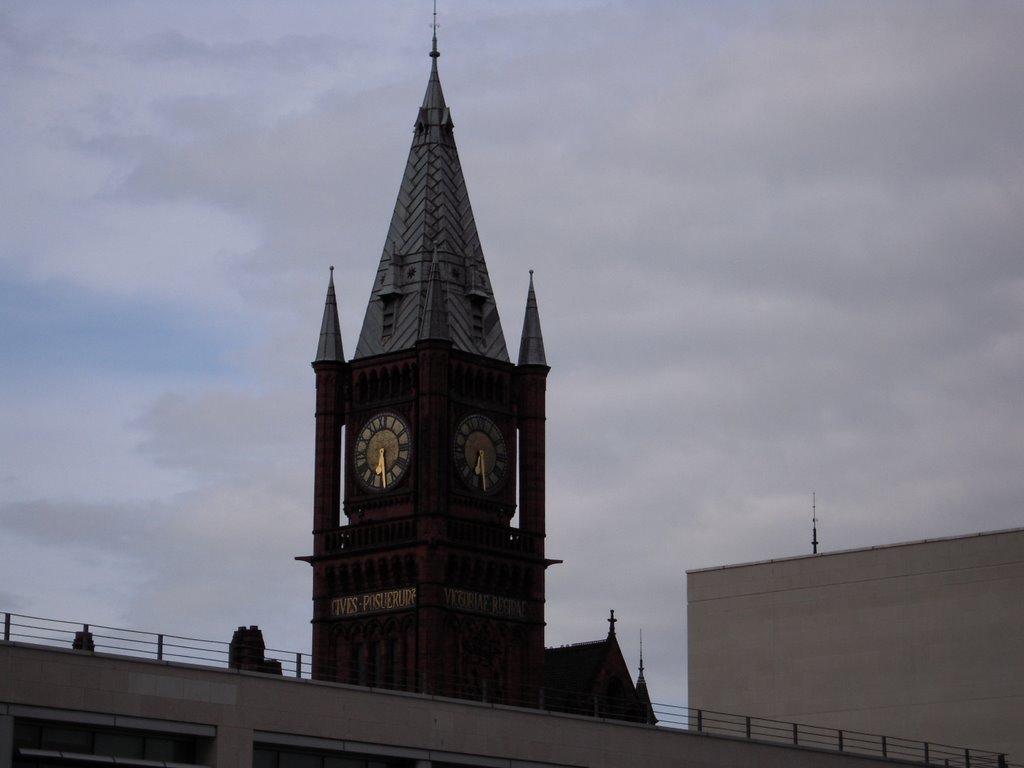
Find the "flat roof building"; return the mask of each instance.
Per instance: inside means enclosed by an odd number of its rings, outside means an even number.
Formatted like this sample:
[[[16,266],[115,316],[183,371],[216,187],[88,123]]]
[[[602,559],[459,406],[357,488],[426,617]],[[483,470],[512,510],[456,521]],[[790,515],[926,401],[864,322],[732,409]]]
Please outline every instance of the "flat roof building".
[[[128,768],[185,768],[202,765],[218,768],[449,768],[460,765],[487,768],[631,768],[638,765],[671,768],[726,766],[733,768],[875,768],[895,764],[922,763],[925,745],[903,745],[914,752],[901,752],[890,742],[890,759],[879,757],[881,742],[873,741],[874,757],[855,753],[857,746],[839,753],[834,732],[830,743],[808,740],[794,747],[789,726],[772,734],[757,722],[749,740],[741,729],[727,735],[571,714],[245,671],[116,656],[94,651],[51,648],[0,639],[0,768],[45,768],[89,765]],[[949,765],[1000,766],[998,755],[946,751]],[[944,764],[933,749],[933,764]]]
[[[1005,752],[1018,761],[1024,756],[1024,528],[690,571],[687,581],[689,705],[834,727],[901,734],[910,738],[941,740]]]

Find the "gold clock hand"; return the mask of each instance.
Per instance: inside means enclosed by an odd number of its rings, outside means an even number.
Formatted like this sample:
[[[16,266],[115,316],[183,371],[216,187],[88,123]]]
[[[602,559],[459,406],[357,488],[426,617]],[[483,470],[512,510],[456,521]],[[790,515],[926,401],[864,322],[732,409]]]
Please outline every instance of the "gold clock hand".
[[[383,489],[387,489],[386,459],[385,461],[385,450],[382,446],[379,450],[379,457],[377,465],[375,469],[375,474],[381,476],[381,484]]]
[[[483,449],[479,449],[474,473],[481,478],[481,487],[485,492],[487,489],[487,475],[485,463],[485,454]]]

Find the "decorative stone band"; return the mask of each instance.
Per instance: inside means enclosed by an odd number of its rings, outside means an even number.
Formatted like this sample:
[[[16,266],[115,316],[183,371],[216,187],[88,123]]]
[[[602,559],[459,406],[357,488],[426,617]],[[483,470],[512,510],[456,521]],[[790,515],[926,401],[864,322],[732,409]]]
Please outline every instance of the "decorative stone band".
[[[418,591],[417,586],[342,596],[331,599],[330,618],[341,619],[369,614],[411,609],[417,605]],[[527,601],[519,599],[452,588],[443,588],[445,607],[456,610],[499,617],[508,619],[523,620],[527,619]]]

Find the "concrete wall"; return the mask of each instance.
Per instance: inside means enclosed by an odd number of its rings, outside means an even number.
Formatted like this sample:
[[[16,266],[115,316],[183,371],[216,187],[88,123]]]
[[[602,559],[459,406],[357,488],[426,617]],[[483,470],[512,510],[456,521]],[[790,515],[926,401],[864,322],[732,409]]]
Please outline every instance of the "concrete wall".
[[[11,723],[18,718],[42,718],[68,722],[83,719],[96,725],[192,733],[207,743],[199,761],[220,768],[251,768],[253,742],[323,749],[354,754],[402,757],[408,766],[454,765],[520,768],[587,766],[598,768],[647,766],[690,768],[716,767],[749,768],[875,768],[892,763],[838,753],[754,743],[655,727],[366,689],[228,670],[218,670],[0,642],[0,768],[9,768]]]
[[[688,657],[690,706],[880,733],[1007,752],[1015,762],[1024,762],[1024,529],[688,572]]]

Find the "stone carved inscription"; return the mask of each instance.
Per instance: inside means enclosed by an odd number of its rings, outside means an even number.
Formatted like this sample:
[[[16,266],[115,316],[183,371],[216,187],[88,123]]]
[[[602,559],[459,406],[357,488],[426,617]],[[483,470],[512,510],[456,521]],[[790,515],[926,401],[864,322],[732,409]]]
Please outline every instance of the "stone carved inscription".
[[[402,610],[414,607],[417,601],[417,587],[389,590],[338,597],[331,600],[331,618],[345,618],[351,616],[390,611]]]
[[[451,588],[444,588],[444,595],[446,607],[505,618],[525,620],[527,603],[523,600]]]

